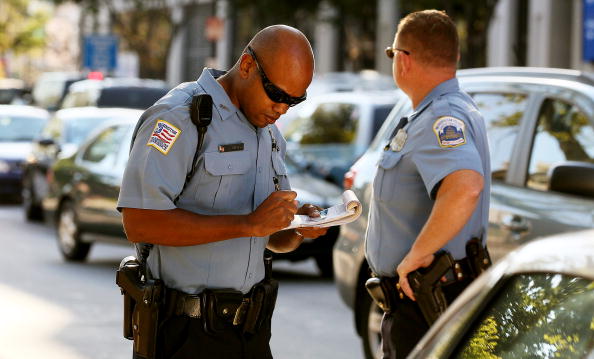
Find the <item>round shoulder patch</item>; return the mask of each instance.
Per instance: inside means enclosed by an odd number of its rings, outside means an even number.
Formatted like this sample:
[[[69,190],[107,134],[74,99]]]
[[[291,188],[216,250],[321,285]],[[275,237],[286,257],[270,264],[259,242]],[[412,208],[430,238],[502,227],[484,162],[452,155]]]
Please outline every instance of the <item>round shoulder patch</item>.
[[[442,116],[435,121],[432,128],[437,138],[439,146],[445,148],[453,148],[466,144],[465,133],[465,124],[462,120],[449,116]]]

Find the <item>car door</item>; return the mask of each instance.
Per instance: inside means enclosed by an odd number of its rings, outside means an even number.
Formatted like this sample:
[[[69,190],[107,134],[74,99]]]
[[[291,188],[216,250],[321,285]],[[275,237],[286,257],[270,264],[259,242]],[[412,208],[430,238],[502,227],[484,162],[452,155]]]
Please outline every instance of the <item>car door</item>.
[[[490,151],[492,185],[491,192],[491,206],[490,204],[488,243],[492,256],[497,259],[510,250],[513,235],[503,220],[512,215],[517,197],[513,193],[515,189],[508,183],[509,177],[509,171],[512,167],[517,149],[517,144],[522,124],[530,115],[529,107],[533,101],[528,93],[509,89],[500,90],[494,85],[491,90],[469,91],[483,115],[486,125]]]
[[[100,132],[85,148],[77,160],[82,171],[74,175],[79,199],[79,220],[87,233],[91,233],[114,236],[123,236],[121,218],[116,209],[117,200],[124,167],[118,159],[121,158],[120,153],[126,135],[129,129],[129,125],[111,125]]]
[[[513,240],[521,242],[552,234],[590,228],[594,227],[594,198],[583,195],[562,193],[550,190],[551,170],[557,165],[572,161],[594,165],[594,120],[584,107],[580,107],[570,99],[546,96],[539,101],[537,114],[533,125],[527,127],[523,142],[525,147],[518,157],[518,161],[521,166],[518,170],[518,183],[508,192],[510,207],[506,214],[497,218]],[[575,99],[579,96],[568,96]]]

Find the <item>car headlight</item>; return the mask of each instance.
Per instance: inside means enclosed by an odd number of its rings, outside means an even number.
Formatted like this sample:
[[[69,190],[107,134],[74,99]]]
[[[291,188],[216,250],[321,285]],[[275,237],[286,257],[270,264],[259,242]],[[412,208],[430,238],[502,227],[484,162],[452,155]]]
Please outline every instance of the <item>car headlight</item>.
[[[0,173],[6,173],[10,172],[11,168],[11,166],[9,162],[2,160],[0,160]]]

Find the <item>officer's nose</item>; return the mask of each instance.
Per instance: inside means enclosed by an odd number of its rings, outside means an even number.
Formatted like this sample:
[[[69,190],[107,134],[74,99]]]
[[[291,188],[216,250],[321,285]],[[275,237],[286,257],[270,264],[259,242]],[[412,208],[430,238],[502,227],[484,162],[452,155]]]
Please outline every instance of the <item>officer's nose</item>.
[[[288,104],[280,103],[274,103],[273,107],[274,111],[280,114],[281,115],[285,114],[288,110],[289,109],[289,105]]]

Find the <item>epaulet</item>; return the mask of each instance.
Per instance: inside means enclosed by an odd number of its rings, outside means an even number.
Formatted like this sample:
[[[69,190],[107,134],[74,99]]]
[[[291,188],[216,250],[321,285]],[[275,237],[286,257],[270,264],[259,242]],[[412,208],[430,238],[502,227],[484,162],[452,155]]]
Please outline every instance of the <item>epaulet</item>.
[[[431,109],[435,117],[450,116],[452,115],[453,110],[447,97],[448,96],[440,96],[434,100],[432,105],[432,109]]]

